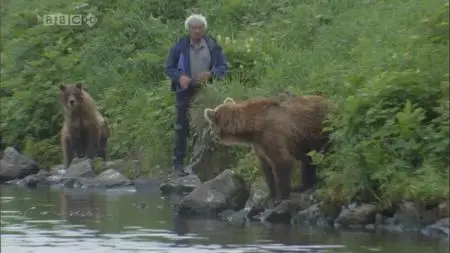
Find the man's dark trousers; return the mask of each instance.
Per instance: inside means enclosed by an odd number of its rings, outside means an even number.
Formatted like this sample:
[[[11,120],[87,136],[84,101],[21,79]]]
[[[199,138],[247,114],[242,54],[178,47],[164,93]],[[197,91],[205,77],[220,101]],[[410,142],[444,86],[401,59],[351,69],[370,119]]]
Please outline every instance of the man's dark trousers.
[[[190,135],[190,116],[189,111],[191,103],[195,97],[195,96],[198,91],[198,87],[194,86],[183,91],[175,92],[175,125],[174,130],[175,128],[173,151],[173,161],[174,169],[178,172],[183,171],[183,160],[186,154],[188,136]]]

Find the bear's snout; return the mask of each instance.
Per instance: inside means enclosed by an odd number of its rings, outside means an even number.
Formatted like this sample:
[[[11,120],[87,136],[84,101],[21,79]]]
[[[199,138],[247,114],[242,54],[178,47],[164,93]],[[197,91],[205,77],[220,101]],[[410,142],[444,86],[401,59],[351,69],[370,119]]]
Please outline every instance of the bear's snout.
[[[69,95],[68,102],[68,106],[71,107],[75,106],[77,102],[76,98],[72,95],[70,97]]]

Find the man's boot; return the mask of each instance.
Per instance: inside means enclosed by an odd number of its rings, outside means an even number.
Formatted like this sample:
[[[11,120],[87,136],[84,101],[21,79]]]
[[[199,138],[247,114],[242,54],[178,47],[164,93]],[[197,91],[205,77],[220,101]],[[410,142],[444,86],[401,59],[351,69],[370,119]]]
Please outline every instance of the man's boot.
[[[189,174],[185,172],[183,166],[180,164],[174,164],[173,167],[174,175],[178,177],[181,177],[189,175]]]

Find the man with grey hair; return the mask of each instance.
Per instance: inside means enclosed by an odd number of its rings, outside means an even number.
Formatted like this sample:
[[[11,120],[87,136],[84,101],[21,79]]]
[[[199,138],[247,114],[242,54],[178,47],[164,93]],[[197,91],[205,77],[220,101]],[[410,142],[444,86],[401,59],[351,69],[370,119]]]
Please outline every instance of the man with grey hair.
[[[183,160],[185,156],[187,145],[187,139],[190,133],[189,118],[189,108],[191,102],[201,85],[207,83],[212,83],[213,80],[222,79],[226,72],[226,59],[222,52],[222,49],[215,39],[205,33],[207,26],[207,22],[205,16],[195,14],[188,17],[185,22],[185,27],[189,34],[181,38],[171,47],[165,63],[165,73],[171,80],[171,89],[175,94],[175,112],[176,116],[175,123],[175,131],[172,161],[175,175],[179,176],[183,176],[187,175],[183,167]]]

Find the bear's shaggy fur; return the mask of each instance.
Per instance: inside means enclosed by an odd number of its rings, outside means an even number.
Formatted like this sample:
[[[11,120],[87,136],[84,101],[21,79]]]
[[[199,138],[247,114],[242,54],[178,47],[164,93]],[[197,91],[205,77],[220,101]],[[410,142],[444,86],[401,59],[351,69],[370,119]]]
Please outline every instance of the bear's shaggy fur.
[[[64,166],[68,167],[75,156],[80,157],[86,156],[91,159],[98,156],[106,161],[107,149],[107,141],[109,137],[109,127],[106,120],[99,111],[93,99],[83,87],[83,83],[78,83],[74,84],[60,84],[60,101],[63,107],[64,113],[64,122],[61,131],[61,143],[63,151]]]
[[[289,198],[291,189],[290,184],[290,177],[292,168],[296,160],[300,160],[302,164],[302,187],[299,191],[310,189],[316,184],[316,171],[307,153],[312,150],[320,150],[328,142],[328,136],[323,131],[323,119],[330,109],[328,101],[320,96],[297,96],[281,102],[267,98],[246,100],[237,102],[230,98],[226,98],[222,104],[213,109],[208,108],[204,110],[204,117],[209,122],[213,135],[226,145],[250,145],[258,158],[260,167],[269,189],[271,198],[281,200]]]

